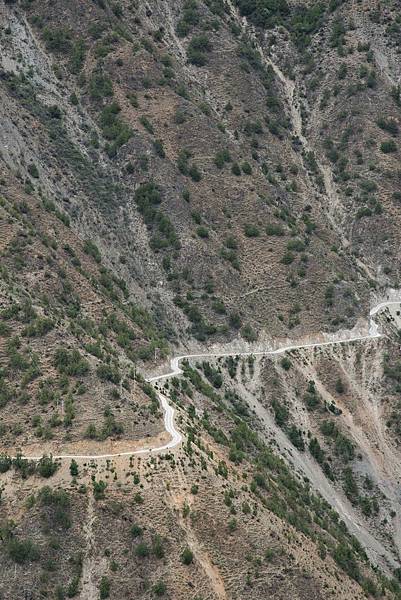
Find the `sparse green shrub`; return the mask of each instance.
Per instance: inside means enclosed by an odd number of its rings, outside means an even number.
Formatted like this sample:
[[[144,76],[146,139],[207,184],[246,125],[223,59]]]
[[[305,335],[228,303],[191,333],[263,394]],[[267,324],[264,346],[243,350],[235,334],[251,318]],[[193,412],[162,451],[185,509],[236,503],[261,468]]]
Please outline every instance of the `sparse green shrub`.
[[[155,583],[152,588],[153,593],[157,596],[162,596],[166,593],[167,589],[167,588],[166,584],[162,581],[159,581]]]
[[[28,539],[24,540],[20,540],[13,536],[7,543],[7,552],[9,557],[15,562],[21,564],[28,562],[35,561],[39,560],[39,550],[32,540]]]
[[[103,576],[101,579],[99,586],[100,598],[100,600],[104,600],[110,596],[110,582],[108,578],[109,577]]]
[[[148,545],[144,542],[140,542],[135,548],[135,553],[137,557],[141,558],[145,558],[149,556],[150,554],[150,550]]]
[[[235,329],[240,329],[242,322],[241,315],[240,317],[239,313],[231,313],[229,319],[230,326]]]
[[[260,234],[260,232],[257,226],[253,224],[248,223],[244,225],[244,232],[247,237],[258,237]]]
[[[89,94],[92,99],[100,99],[113,96],[113,88],[111,80],[105,73],[98,71],[93,73],[90,79],[89,84]]]
[[[141,527],[137,524],[133,524],[131,527],[131,533],[132,537],[136,538],[137,537],[141,537],[143,533],[143,528]]]
[[[181,562],[185,565],[190,565],[193,561],[194,556],[192,551],[191,551],[189,547],[186,547],[181,554]]]
[[[34,163],[30,163],[27,168],[28,172],[33,178],[38,179],[39,177],[39,172],[37,167]]]
[[[164,557],[165,553],[164,547],[163,545],[163,541],[160,535],[155,535],[152,540],[152,552],[156,558],[160,559]]]
[[[146,116],[141,116],[139,120],[140,122],[143,126],[149,133],[153,135],[154,134],[154,130],[153,126],[149,120]]]
[[[74,477],[78,476],[79,471],[77,462],[73,459],[72,458],[70,465],[70,473],[72,477]]]
[[[395,136],[398,134],[399,130],[398,124],[397,123],[394,119],[390,118],[380,117],[377,122],[377,125],[382,129]]]
[[[246,341],[251,343],[256,341],[258,337],[259,336],[257,334],[249,324],[242,327],[241,332],[242,336]]]
[[[51,51],[65,53],[69,52],[71,48],[71,34],[69,30],[63,27],[55,28],[45,27],[43,31],[43,38],[46,44],[47,49]]]
[[[88,439],[96,439],[97,437],[97,432],[96,425],[92,423],[87,426],[87,427],[84,434],[84,437]]]
[[[103,108],[100,117],[100,123],[103,135],[109,143],[105,147],[106,151],[110,158],[114,157],[121,146],[128,142],[132,135],[132,129],[118,117],[121,110],[117,103],[113,102],[113,103]]]
[[[215,156],[214,161],[215,165],[220,169],[222,169],[226,163],[232,162],[231,161],[231,157],[229,152],[227,149],[223,149],[225,150],[218,151]]]
[[[373,213],[372,214],[372,210],[368,207],[362,207],[357,211],[356,216],[356,218],[359,219],[365,217],[371,217]]]
[[[80,376],[86,374],[89,369],[89,364],[87,360],[81,356],[80,352],[77,349],[69,350],[62,348],[57,349],[55,354],[54,363],[59,372],[66,375],[75,376]]]
[[[165,152],[162,141],[160,140],[154,140],[153,145],[155,151],[157,155],[161,158],[165,158]]]
[[[280,362],[282,368],[286,371],[287,371],[291,368],[292,364],[289,358],[287,357],[283,357]]]
[[[266,225],[266,234],[270,236],[283,236],[284,234],[284,228],[279,224],[275,224],[271,223]]]
[[[236,162],[234,162],[232,166],[232,173],[236,176],[240,176],[241,174],[241,169],[238,163]]]
[[[192,38],[188,46],[187,53],[188,62],[194,65],[199,66],[204,66],[207,62],[207,53],[211,51],[212,47],[209,39],[206,34],[200,34]]]
[[[201,180],[202,176],[201,172],[195,164],[191,164],[188,170],[189,177],[190,176],[193,181],[198,182]]]
[[[381,151],[386,154],[393,153],[397,152],[397,145],[394,140],[390,139],[389,140],[382,142],[380,146]]]
[[[252,173],[252,168],[248,161],[243,161],[241,165],[242,172],[247,175],[251,175]]]
[[[92,256],[99,265],[101,262],[101,254],[97,246],[93,241],[89,240],[85,240],[84,245],[84,252],[88,255]]]
[[[196,231],[198,236],[203,239],[209,238],[209,233],[208,229],[204,226],[199,226]]]
[[[79,589],[80,579],[78,576],[76,576],[72,578],[67,587],[67,594],[68,598],[72,598],[75,597],[78,593]]]
[[[340,377],[336,380],[335,389],[338,394],[343,394],[345,390],[344,385]]]
[[[229,235],[226,239],[225,242],[225,246],[229,249],[233,250],[237,250],[238,248],[238,243],[236,239],[233,235]]]
[[[284,254],[284,255],[281,260],[281,263],[285,265],[289,265],[293,263],[295,259],[295,255],[292,252],[288,251]]]
[[[51,455],[47,456],[44,455],[39,461],[37,467],[37,471],[42,477],[47,478],[51,477],[57,470],[59,466],[53,459]]]
[[[303,252],[305,249],[305,245],[303,241],[299,239],[295,238],[295,239],[290,240],[287,245],[287,250],[290,251]]]

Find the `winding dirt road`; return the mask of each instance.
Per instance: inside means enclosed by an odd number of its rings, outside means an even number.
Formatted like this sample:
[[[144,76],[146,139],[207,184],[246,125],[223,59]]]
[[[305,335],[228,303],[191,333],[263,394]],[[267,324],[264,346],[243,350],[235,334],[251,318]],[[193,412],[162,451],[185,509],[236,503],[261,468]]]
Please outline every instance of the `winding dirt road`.
[[[162,408],[164,412],[164,424],[166,432],[171,436],[170,441],[162,446],[152,447],[146,446],[140,449],[118,453],[89,455],[73,454],[63,454],[54,456],[55,459],[76,459],[97,460],[125,456],[142,455],[161,452],[178,447],[182,441],[182,435],[176,427],[175,422],[175,411],[169,400],[168,395],[160,390],[157,383],[183,374],[180,364],[184,359],[202,359],[235,356],[268,356],[284,354],[289,351],[323,347],[362,341],[382,337],[378,325],[374,318],[380,312],[391,306],[401,306],[401,300],[389,299],[376,304],[369,312],[369,334],[356,336],[350,332],[349,337],[309,343],[286,345],[273,350],[237,352],[217,352],[190,354],[173,357],[170,361],[170,370],[166,373],[146,378],[147,382],[154,384]],[[396,559],[363,525],[349,509],[335,499],[335,495],[331,485],[325,478],[321,478],[316,487],[327,501],[332,502],[345,521],[349,529],[358,539],[366,549],[371,560],[388,571],[399,565]],[[317,484],[313,475],[316,471],[313,459],[305,455],[297,459],[298,466],[309,479]],[[285,435],[280,430],[277,434],[283,445],[292,456],[297,453],[296,449],[289,446]],[[30,460],[40,460],[41,456],[23,456]]]
[[[183,374],[179,364],[186,359],[227,357],[232,356],[264,356],[284,354],[289,351],[351,343],[357,341],[370,340],[381,336],[377,324],[374,320],[374,316],[389,306],[401,305],[401,301],[388,300],[375,305],[369,313],[369,335],[351,337],[343,339],[303,344],[293,344],[284,346],[274,350],[259,351],[202,353],[177,356],[172,358],[170,362],[170,372],[147,378],[146,381],[153,384]],[[157,389],[160,404],[164,412],[164,422],[165,430],[170,434],[171,438],[167,444],[155,448],[147,447],[130,451],[107,454],[84,455],[80,454],[69,454],[53,455],[54,459],[81,459],[92,460],[159,452],[175,448],[182,442],[182,435],[175,427],[175,410],[169,402],[168,396]],[[31,460],[40,460],[42,456],[27,456],[22,457]]]

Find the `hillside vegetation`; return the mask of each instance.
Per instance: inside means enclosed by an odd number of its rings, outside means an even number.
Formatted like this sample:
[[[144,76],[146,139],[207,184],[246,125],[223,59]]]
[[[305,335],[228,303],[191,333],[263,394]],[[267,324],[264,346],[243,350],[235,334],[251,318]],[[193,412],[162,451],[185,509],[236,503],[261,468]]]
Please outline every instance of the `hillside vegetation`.
[[[401,18],[397,0],[178,0],[5,0],[0,7],[0,556],[0,598],[103,600],[107,598],[242,599],[401,598],[401,529],[399,493],[400,393],[399,314],[387,308],[376,318],[385,337],[322,348],[296,350],[277,356],[241,356],[241,352],[271,349],[289,340],[319,340],[343,331],[364,332],[372,298],[384,298],[389,288],[400,288],[401,230],[400,112],[401,106]],[[168,444],[159,392],[171,403],[184,442],[172,450],[103,458],[107,455],[160,448]],[[150,385],[145,378],[164,369],[171,356],[212,351],[233,356],[183,361],[183,375]]]

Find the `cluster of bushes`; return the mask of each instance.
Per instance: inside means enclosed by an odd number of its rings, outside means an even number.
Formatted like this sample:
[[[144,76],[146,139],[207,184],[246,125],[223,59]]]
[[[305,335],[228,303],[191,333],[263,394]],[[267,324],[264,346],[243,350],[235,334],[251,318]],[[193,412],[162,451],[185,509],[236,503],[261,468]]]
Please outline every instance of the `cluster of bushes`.
[[[201,34],[193,37],[190,42],[187,49],[187,54],[188,62],[194,65],[199,66],[204,66],[208,62],[207,54],[212,48],[210,40],[206,34]]]
[[[100,379],[105,382],[110,382],[116,385],[120,383],[121,377],[119,370],[117,366],[106,363],[102,363],[96,368],[96,373],[99,378]]]
[[[326,457],[326,453],[324,451],[321,447],[316,437],[312,437],[309,442],[309,450],[311,454],[320,465],[322,467],[323,471],[328,478],[332,480],[334,479],[334,475],[332,471],[331,467]]]
[[[40,552],[38,546],[30,539],[21,539],[15,536],[11,529],[5,537],[6,549],[8,555],[10,559],[19,564],[36,561],[40,558]]]
[[[54,358],[54,364],[60,373],[64,375],[77,376],[85,375],[89,369],[89,363],[80,353],[77,349],[69,350],[62,348],[56,350]]]
[[[70,51],[71,47],[71,32],[67,28],[63,27],[55,28],[45,27],[43,31],[42,36],[48,50],[53,52],[57,52],[66,53]]]
[[[53,201],[44,198],[43,202],[43,206],[47,212],[54,213],[57,218],[66,226],[69,227],[70,225],[70,220],[67,214],[63,212],[58,209]]]
[[[157,534],[153,536],[151,547],[145,541],[141,540],[135,548],[135,553],[137,557],[142,558],[146,558],[153,554],[156,558],[160,559],[165,556],[164,541],[160,535]],[[143,529],[135,525],[131,529],[131,533],[135,538],[142,537],[143,533]]]
[[[141,388],[143,392],[147,395],[151,402],[150,407],[150,411],[152,414],[156,414],[159,408],[159,402],[158,397],[153,386],[150,384],[146,382],[142,382],[141,384]]]
[[[22,330],[22,335],[28,337],[41,337],[45,335],[49,332],[54,328],[54,323],[52,319],[45,317],[37,317]]]
[[[109,157],[114,157],[120,147],[130,140],[133,134],[131,127],[122,121],[118,116],[121,111],[121,109],[117,103],[113,102],[102,109],[100,116],[100,127],[101,125],[103,135],[108,142],[106,145],[105,149]]]
[[[234,269],[240,271],[240,265],[237,252],[238,248],[238,243],[235,237],[230,234],[226,239],[222,248],[220,252],[221,257],[226,260],[230,262]]]
[[[215,325],[207,323],[204,317],[197,306],[179,296],[175,296],[174,302],[178,307],[182,309],[192,324],[190,331],[199,341],[206,341],[207,337],[216,333],[217,333],[217,328]]]
[[[274,28],[278,25],[283,25],[290,33],[294,43],[301,50],[306,49],[311,40],[311,36],[321,28],[325,21],[326,9],[326,5],[322,2],[318,2],[311,5],[299,5],[291,7],[287,0],[261,0],[257,2],[250,0],[236,0],[236,3],[242,15],[248,17],[256,26],[268,29]],[[331,2],[328,10],[336,10],[331,7]]]
[[[355,448],[353,443],[345,436],[340,432],[334,422],[334,421],[325,420],[321,425],[321,431],[325,437],[334,442],[335,454],[341,458],[344,462],[348,462],[354,459],[355,455]]]
[[[317,408],[320,404],[320,399],[315,386],[315,383],[311,380],[308,384],[307,389],[303,397],[303,398],[308,410],[313,410]]]
[[[271,28],[279,24],[283,24],[285,19],[289,16],[290,12],[289,6],[286,0],[276,0],[273,2],[270,0],[262,0],[256,4],[253,0],[236,0],[236,3],[239,8],[241,15],[249,17],[250,19],[255,25],[266,28]]]
[[[85,430],[84,437],[88,439],[95,440],[103,441],[112,436],[121,436],[124,432],[124,428],[122,423],[116,421],[115,418],[110,409],[105,409],[105,418],[102,426],[99,431],[94,423],[89,424]]]
[[[94,242],[90,240],[85,240],[83,249],[86,254],[93,257],[95,261],[99,264],[101,263],[101,254],[98,248]]]
[[[176,232],[174,226],[168,216],[163,213],[160,209],[156,208],[161,202],[161,195],[160,188],[153,182],[149,182],[139,186],[135,193],[135,201],[139,211],[143,216],[145,222],[149,228],[157,230],[151,239],[151,246],[156,250],[164,249],[171,247],[177,250],[181,247],[181,245]]]
[[[71,525],[70,506],[70,499],[69,495],[65,490],[59,489],[52,490],[50,487],[46,486],[39,491],[38,496],[38,501],[45,510],[47,520],[50,526],[56,527],[60,526],[64,529],[68,529]]]
[[[213,386],[217,389],[221,388],[223,381],[222,376],[219,370],[213,367],[207,362],[202,362],[202,368],[204,373],[206,377]]]
[[[19,454],[13,459],[6,454],[0,454],[0,473],[5,473],[12,467],[25,479],[29,476],[36,473],[45,478],[49,478],[57,471],[59,464],[50,456],[43,455],[41,459],[37,462],[26,459],[20,454]]]
[[[373,515],[377,515],[379,512],[379,506],[376,498],[365,495],[366,496],[361,495],[357,481],[351,468],[347,467],[343,470],[342,477],[343,488],[346,495],[352,504],[359,506],[365,516],[369,517]],[[369,478],[365,478],[365,488],[372,492],[373,484]]]
[[[107,75],[101,71],[95,71],[92,75],[89,82],[89,93],[91,98],[98,100],[108,97],[113,97],[113,88],[111,80],[108,75]]]
[[[217,167],[217,168],[222,169],[225,165],[226,163],[230,163],[232,159],[231,158],[229,151],[226,149],[224,149],[217,152],[214,159],[214,162]]]
[[[86,52],[86,47],[83,40],[79,39],[74,41],[70,30],[64,27],[45,27],[42,32],[42,36],[48,50],[52,52],[61,53],[69,56],[68,68],[72,73],[77,74],[81,71],[84,63]]]
[[[234,175],[238,177],[243,173],[247,175],[251,175],[252,173],[252,168],[249,162],[244,160],[241,164],[241,165],[237,162],[233,162],[231,170]]]
[[[192,156],[191,152],[185,149],[180,151],[177,162],[177,165],[180,171],[183,175],[191,177],[193,181],[197,182],[201,180],[202,176],[198,168],[194,163],[190,164],[189,161]]]
[[[286,406],[282,403],[276,398],[273,398],[272,402],[272,406],[275,418],[275,421],[279,427],[283,429],[289,438],[292,444],[300,451],[304,451],[305,447],[302,431],[293,424],[288,424],[289,416],[289,412]]]
[[[178,21],[176,30],[179,37],[186,37],[191,31],[200,21],[200,16],[196,0],[186,0],[183,6],[182,15],[179,21]]]

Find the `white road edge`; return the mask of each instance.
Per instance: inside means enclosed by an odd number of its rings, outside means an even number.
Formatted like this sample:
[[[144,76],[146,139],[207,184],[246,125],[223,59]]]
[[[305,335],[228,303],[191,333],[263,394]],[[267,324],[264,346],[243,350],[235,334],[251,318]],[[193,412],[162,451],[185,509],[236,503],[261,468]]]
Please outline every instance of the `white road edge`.
[[[167,373],[145,379],[146,381],[153,384],[159,381],[168,379],[179,375],[183,372],[180,366],[180,362],[186,359],[201,358],[215,358],[233,356],[265,356],[282,354],[288,351],[309,348],[313,348],[343,344],[371,339],[381,337],[378,326],[373,317],[382,310],[387,307],[397,305],[401,307],[401,300],[397,301],[385,301],[378,304],[372,308],[369,314],[369,334],[364,336],[359,336],[330,341],[286,346],[273,350],[266,351],[246,352],[208,353],[190,354],[173,357],[170,362],[170,366],[171,370]],[[67,454],[53,455],[53,459],[80,459],[93,460],[147,454],[169,450],[179,446],[182,441],[182,436],[175,425],[175,411],[165,394],[157,390],[158,397],[162,408],[164,412],[164,422],[165,430],[170,434],[171,438],[167,444],[153,448],[145,447],[141,449],[123,452],[99,455],[73,455]],[[29,460],[40,460],[43,456],[24,456],[22,457]]]

